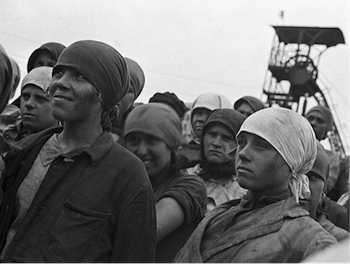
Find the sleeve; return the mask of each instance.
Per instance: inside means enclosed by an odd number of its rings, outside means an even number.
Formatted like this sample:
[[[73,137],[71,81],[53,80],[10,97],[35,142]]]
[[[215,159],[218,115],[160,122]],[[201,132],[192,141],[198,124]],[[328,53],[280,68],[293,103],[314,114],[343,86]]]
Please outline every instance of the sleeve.
[[[136,263],[141,263],[154,262],[155,258],[156,236],[156,221],[154,195],[150,184],[145,184],[144,188],[134,195],[133,199],[129,203],[122,211],[119,217],[115,234],[112,257],[110,262],[121,262],[125,263],[129,262]]]
[[[199,176],[193,175],[189,175],[182,173],[178,173],[175,177],[172,182],[169,186],[163,193],[160,197],[159,200],[166,197],[170,197],[176,200],[180,205],[184,212],[185,219],[184,220],[185,223],[189,224],[193,222],[197,219],[203,217],[206,211],[207,195],[205,184],[203,180]]]

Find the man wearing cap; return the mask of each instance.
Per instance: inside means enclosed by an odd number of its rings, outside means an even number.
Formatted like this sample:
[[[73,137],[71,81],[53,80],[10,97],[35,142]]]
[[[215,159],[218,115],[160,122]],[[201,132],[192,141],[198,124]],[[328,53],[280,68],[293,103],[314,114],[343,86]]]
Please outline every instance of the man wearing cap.
[[[127,92],[129,88],[129,73],[124,58],[112,47],[99,41],[85,40],[73,43],[62,52],[53,70],[53,76],[49,88],[52,104],[53,116],[63,123],[63,127],[52,128],[28,136],[18,144],[18,150],[5,156],[5,171],[1,178],[1,186],[4,192],[4,197],[0,209],[0,244],[2,262],[154,262],[156,232],[154,198],[153,191],[144,166],[140,160],[114,141],[109,132],[111,128],[111,119],[116,116],[118,111],[115,106]]]

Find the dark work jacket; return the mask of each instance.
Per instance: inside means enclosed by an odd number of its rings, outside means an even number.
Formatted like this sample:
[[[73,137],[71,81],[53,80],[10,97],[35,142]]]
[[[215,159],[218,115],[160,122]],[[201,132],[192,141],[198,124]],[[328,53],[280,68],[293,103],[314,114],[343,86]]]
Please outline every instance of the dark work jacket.
[[[154,262],[156,234],[156,223],[153,191],[144,166],[138,158],[114,142],[108,132],[104,132],[94,144],[75,156],[69,158],[62,156],[57,157],[52,163],[21,225],[8,248],[3,262]],[[6,167],[2,179],[2,187],[4,195],[0,210],[0,228],[1,250],[4,246],[9,227],[16,217],[16,195],[18,188],[30,169],[44,143],[55,133],[59,133],[63,128],[54,128],[29,136],[19,143],[22,149],[19,153],[10,155],[5,160]]]

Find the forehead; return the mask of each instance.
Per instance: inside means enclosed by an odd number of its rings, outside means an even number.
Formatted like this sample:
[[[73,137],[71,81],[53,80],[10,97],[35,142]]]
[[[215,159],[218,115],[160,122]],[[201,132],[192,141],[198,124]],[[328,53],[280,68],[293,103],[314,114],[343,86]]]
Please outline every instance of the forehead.
[[[40,94],[46,95],[46,92],[41,88],[33,84],[28,84],[23,87],[25,88],[23,88],[21,93],[23,94],[23,93]]]
[[[307,116],[307,118],[312,117],[320,119],[325,120],[324,116],[319,112],[317,111],[314,111],[310,112]]]
[[[242,133],[241,131],[237,137],[237,139],[243,139],[251,141],[256,140],[254,141],[260,140],[258,141],[263,141],[270,145],[272,147],[273,147],[268,141],[261,137],[255,134],[244,131],[242,131]]]
[[[213,122],[209,124],[208,123],[208,127],[206,133],[209,132],[220,132],[225,134],[229,134],[230,136],[234,136],[230,129],[225,125],[219,122]]]
[[[199,108],[195,108],[193,111],[193,115],[198,114],[205,113],[203,114],[208,114],[212,111],[208,109],[203,107],[197,107]]]
[[[144,141],[151,140],[161,140],[156,137],[156,136],[142,132],[132,131],[134,132],[130,132],[127,136],[127,138],[131,138],[130,137],[139,139],[140,140],[146,140]]]
[[[36,61],[40,59],[51,59],[53,60],[52,56],[50,52],[46,50],[39,50],[37,54],[35,60]]]
[[[249,111],[253,112],[254,111],[251,106],[247,103],[243,101],[239,106],[237,109],[238,110],[242,110]]]

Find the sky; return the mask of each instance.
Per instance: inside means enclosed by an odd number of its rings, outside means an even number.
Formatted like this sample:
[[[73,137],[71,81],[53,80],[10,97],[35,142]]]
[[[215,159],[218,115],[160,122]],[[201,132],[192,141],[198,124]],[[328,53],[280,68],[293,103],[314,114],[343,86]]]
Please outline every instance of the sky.
[[[78,40],[91,39],[105,42],[113,46],[124,56],[135,60],[143,68],[146,78],[145,87],[136,102],[146,103],[156,92],[172,92],[185,102],[192,102],[200,93],[213,92],[223,94],[233,103],[243,95],[250,95],[260,98],[267,69],[270,53],[275,32],[271,25],[323,27],[337,27],[341,29],[346,43],[327,49],[322,55],[318,66],[319,76],[327,81],[327,93],[331,96],[339,121],[337,125],[348,153],[350,149],[348,139],[350,134],[349,111],[349,46],[348,42],[349,32],[349,0],[343,0],[212,0],[61,0],[57,2],[41,0],[1,0],[0,5],[0,42],[8,54],[17,61],[21,70],[21,77],[25,77],[27,60],[32,52],[42,44],[53,41],[62,43],[67,46]],[[284,14],[283,20],[280,15],[282,10]]]

